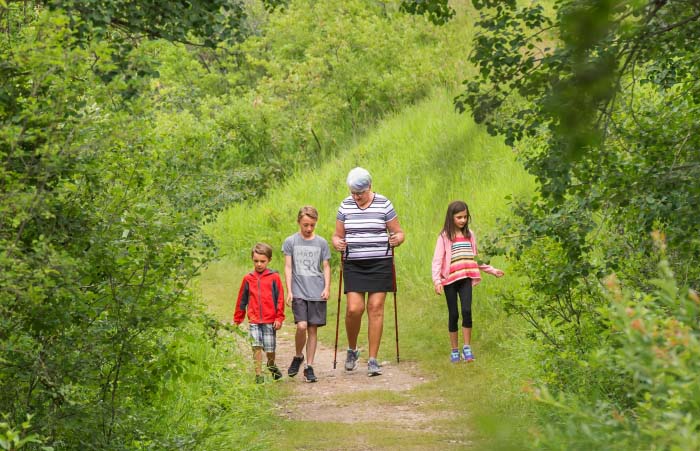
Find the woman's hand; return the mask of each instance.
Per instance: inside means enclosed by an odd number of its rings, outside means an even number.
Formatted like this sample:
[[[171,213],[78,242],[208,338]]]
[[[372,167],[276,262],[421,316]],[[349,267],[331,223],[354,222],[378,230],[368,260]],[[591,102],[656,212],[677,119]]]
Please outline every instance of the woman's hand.
[[[405,239],[404,233],[400,225],[398,218],[394,218],[394,219],[387,223],[387,230],[389,234],[389,245],[392,247],[397,247],[403,243]]]
[[[333,246],[336,250],[340,252],[344,252],[347,247],[347,243],[346,243],[345,239],[341,238],[337,236],[333,236],[332,240]]]
[[[389,239],[389,245],[392,247],[397,247],[402,244],[404,240],[404,236],[403,232],[398,232],[394,233],[391,233]]]

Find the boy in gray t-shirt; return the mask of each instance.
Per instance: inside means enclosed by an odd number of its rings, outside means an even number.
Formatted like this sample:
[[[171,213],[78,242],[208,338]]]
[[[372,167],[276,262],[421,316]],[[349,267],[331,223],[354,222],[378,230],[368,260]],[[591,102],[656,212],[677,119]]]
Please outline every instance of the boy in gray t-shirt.
[[[317,382],[312,366],[317,345],[317,328],[326,325],[326,308],[330,287],[330,251],[327,241],[323,238],[315,235],[315,228],[318,218],[318,212],[314,207],[306,206],[299,210],[297,221],[300,231],[286,238],[282,248],[285,258],[286,303],[292,307],[296,325],[295,341],[296,353],[288,370],[288,374],[291,378],[297,374],[304,359],[303,349],[306,345],[307,364],[304,369],[304,377],[307,382]]]

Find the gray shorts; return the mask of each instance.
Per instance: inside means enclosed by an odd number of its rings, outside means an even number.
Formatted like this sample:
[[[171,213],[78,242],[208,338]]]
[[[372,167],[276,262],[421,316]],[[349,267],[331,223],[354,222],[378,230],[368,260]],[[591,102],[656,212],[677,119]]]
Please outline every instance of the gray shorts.
[[[302,322],[306,322],[312,326],[323,326],[326,324],[327,308],[327,301],[309,301],[298,298],[293,298],[292,307],[295,323]]]
[[[252,341],[252,348],[262,348],[266,352],[275,352],[276,344],[276,331],[273,324],[249,324],[249,335]]]

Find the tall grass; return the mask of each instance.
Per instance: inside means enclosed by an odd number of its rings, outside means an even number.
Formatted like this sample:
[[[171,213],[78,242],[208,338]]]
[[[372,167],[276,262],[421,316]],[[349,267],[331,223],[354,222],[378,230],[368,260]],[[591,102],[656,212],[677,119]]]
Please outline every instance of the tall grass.
[[[469,434],[466,440],[489,447],[498,439],[498,447],[518,446],[517,436],[526,425],[527,405],[518,393],[528,368],[527,349],[519,340],[520,324],[504,315],[498,302],[498,291],[517,289],[518,275],[508,273],[507,262],[495,259],[491,263],[506,270],[506,277],[497,280],[489,276],[474,290],[474,347],[478,364],[455,366],[448,363],[449,346],[445,300],[433,292],[430,269],[435,240],[442,226],[447,205],[451,200],[462,199],[468,203],[473,220],[472,228],[479,237],[492,231],[497,218],[508,213],[507,196],[517,197],[531,194],[534,184],[515,160],[511,150],[489,136],[469,119],[452,112],[450,92],[440,91],[426,101],[388,118],[372,133],[340,154],[336,161],[321,164],[316,170],[298,174],[257,203],[237,205],[227,210],[209,228],[225,258],[205,274],[201,282],[204,287],[225,284],[232,291],[223,304],[205,291],[211,311],[221,318],[230,319],[237,282],[250,268],[250,250],[256,241],[267,241],[276,250],[270,267],[282,269],[281,245],[285,237],[297,231],[296,214],[301,205],[313,204],[320,212],[317,234],[331,240],[338,204],[349,193],[344,181],[348,170],[356,166],[363,166],[372,173],[374,190],[392,200],[406,234],[406,242],[396,252],[398,310],[402,360],[416,361],[425,372],[435,376],[435,380],[420,389],[426,397],[439,394],[449,400],[449,408],[455,411],[453,423],[457,434]],[[393,359],[395,351],[388,338],[394,335],[393,321],[385,321],[385,343],[380,351],[380,359]],[[514,429],[490,428],[498,422],[489,420],[507,414]],[[320,341],[332,344],[334,328],[321,328]],[[334,285],[330,293],[337,293],[338,254],[333,252]],[[330,307],[328,323],[335,323],[335,308]],[[359,346],[366,347],[365,336],[361,333]],[[387,313],[391,313],[391,302],[387,302]]]
[[[175,352],[171,359],[159,363],[165,370],[163,379],[159,385],[149,411],[143,413],[150,423],[144,430],[144,439],[132,442],[130,449],[145,450],[181,450],[199,449],[211,451],[244,450],[268,450],[271,442],[265,431],[272,425],[274,400],[279,396],[278,392],[254,383],[249,347],[242,348],[243,340],[237,339],[237,335],[219,330],[217,334],[213,329],[205,330],[200,323],[192,322],[182,330],[174,331],[169,342],[162,345]]]

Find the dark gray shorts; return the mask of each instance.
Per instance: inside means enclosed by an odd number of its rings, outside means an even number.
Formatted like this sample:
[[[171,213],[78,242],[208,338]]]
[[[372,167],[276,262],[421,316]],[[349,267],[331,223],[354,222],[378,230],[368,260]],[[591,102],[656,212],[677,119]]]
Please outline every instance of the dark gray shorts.
[[[326,324],[327,308],[327,301],[309,301],[298,298],[293,298],[292,307],[295,323],[304,321],[313,326],[323,326]]]

